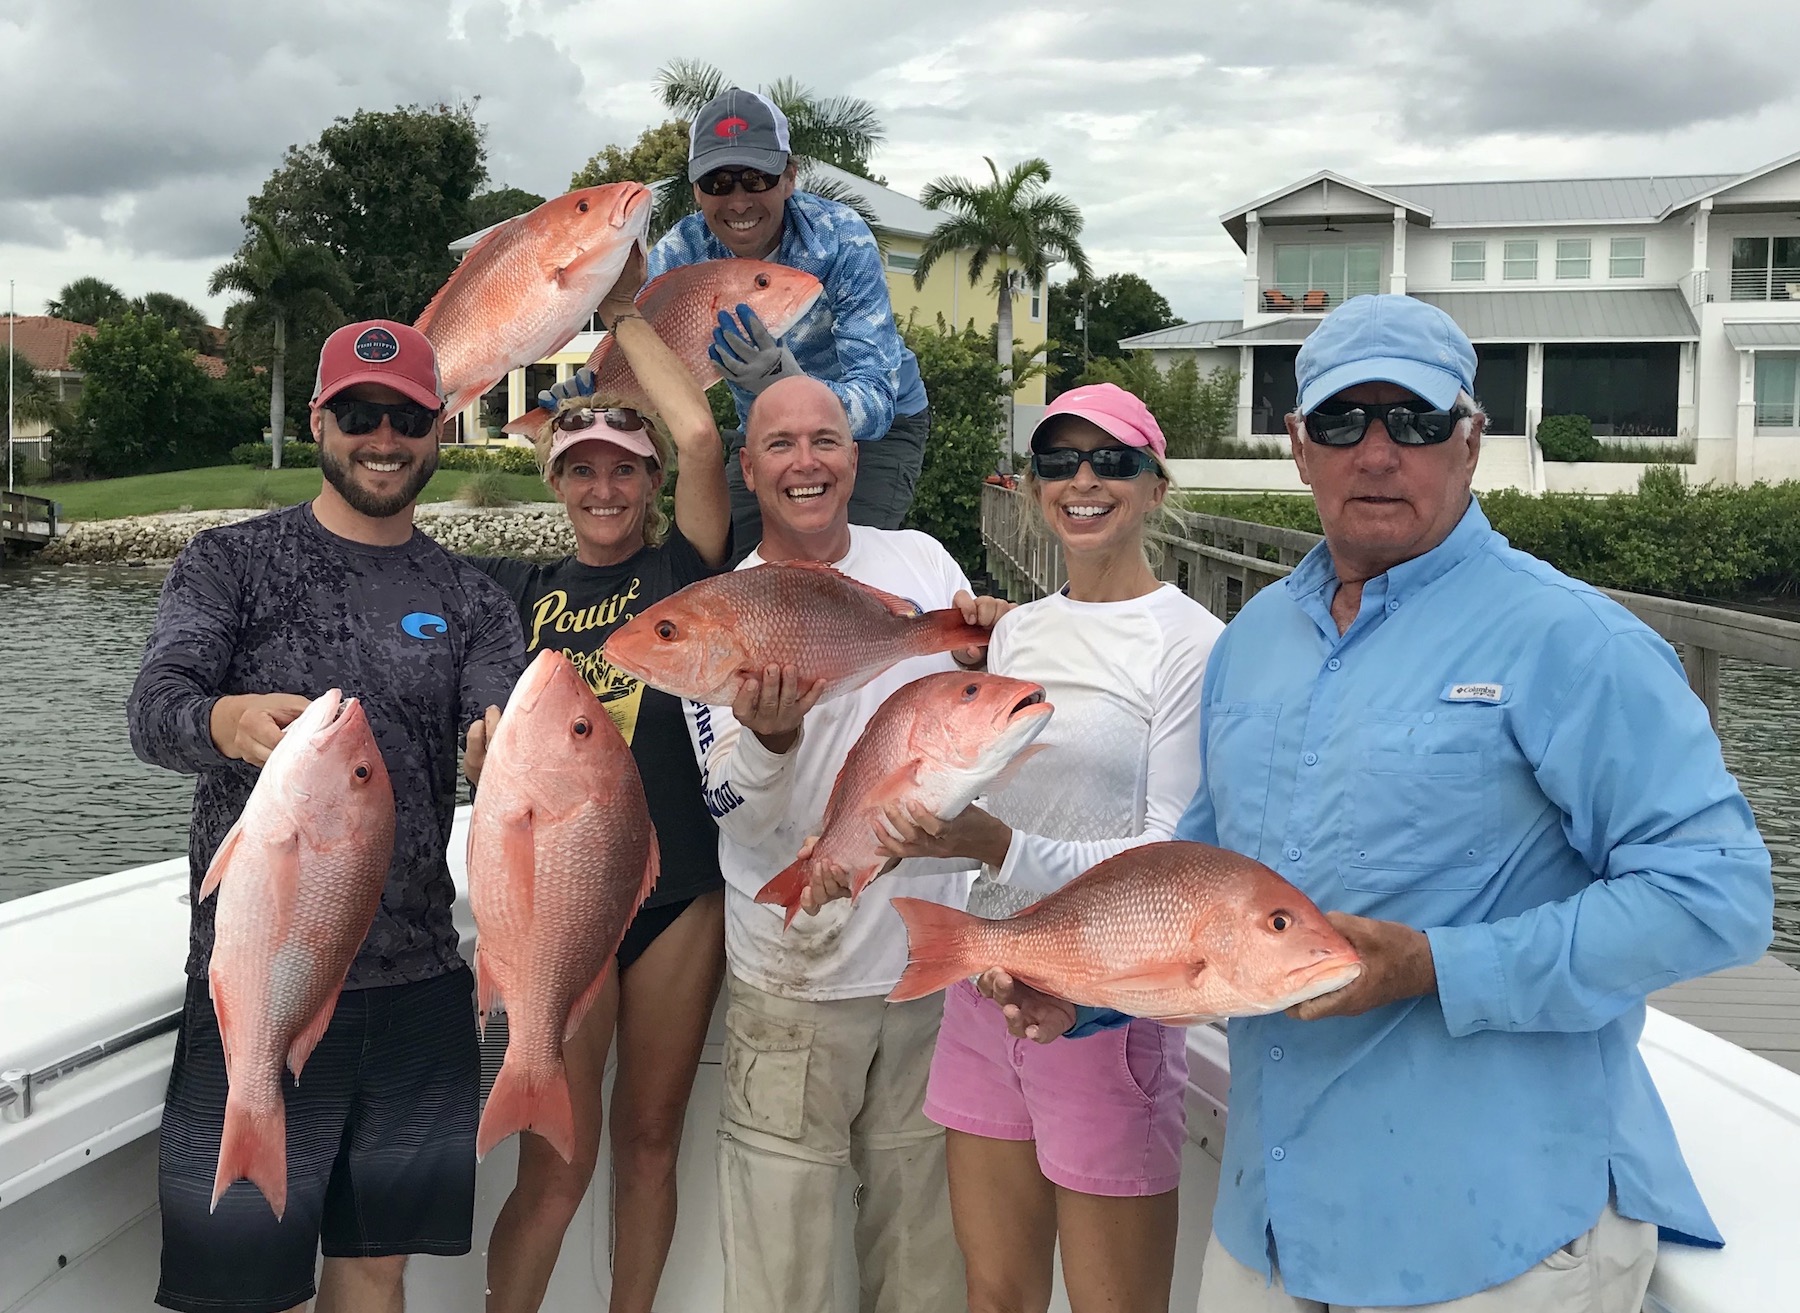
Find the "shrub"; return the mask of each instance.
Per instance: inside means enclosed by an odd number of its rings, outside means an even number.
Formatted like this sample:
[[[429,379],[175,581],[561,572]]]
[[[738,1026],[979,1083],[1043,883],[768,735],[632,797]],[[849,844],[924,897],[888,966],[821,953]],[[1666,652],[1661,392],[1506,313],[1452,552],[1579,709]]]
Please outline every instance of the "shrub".
[[[52,468],[50,462],[36,457],[22,457],[15,463],[14,472],[17,483],[23,487],[51,482],[52,477]]]
[[[504,445],[481,447],[446,445],[439,449],[440,468],[447,470],[537,475],[539,471],[534,450],[527,446]]]
[[[272,447],[268,441],[241,444],[232,447],[229,454],[232,462],[264,469],[271,468]],[[282,463],[284,468],[317,468],[317,449],[315,444],[292,441],[284,441]]]
[[[968,572],[979,569],[984,559],[980,533],[980,503],[983,480],[999,466],[1005,392],[998,363],[989,338],[970,329],[950,330],[940,316],[936,330],[907,325],[905,338],[917,357],[931,408],[931,431],[922,470],[905,525],[932,534]]]
[[[1591,421],[1585,415],[1558,415],[1547,417],[1540,421],[1537,432],[1537,441],[1545,459],[1563,462],[1591,461],[1597,458],[1601,445],[1593,435]]]
[[[1201,379],[1195,361],[1185,360],[1165,372],[1158,370],[1149,355],[1135,354],[1123,361],[1095,357],[1077,384],[1111,382],[1140,397],[1155,416],[1164,433],[1171,459],[1203,458],[1233,455],[1239,371],[1221,365]]]
[[[473,474],[463,483],[457,494],[457,499],[464,504],[473,507],[497,507],[511,505],[514,500],[509,494],[504,476],[496,470],[485,470]]]

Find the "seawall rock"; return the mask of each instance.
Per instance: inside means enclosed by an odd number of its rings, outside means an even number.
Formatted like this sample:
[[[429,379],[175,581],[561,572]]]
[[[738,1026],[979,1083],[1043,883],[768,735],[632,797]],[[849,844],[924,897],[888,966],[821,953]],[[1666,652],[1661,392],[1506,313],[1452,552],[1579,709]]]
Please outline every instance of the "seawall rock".
[[[496,508],[472,508],[453,503],[420,505],[416,518],[417,527],[449,550],[460,553],[554,559],[573,552],[575,539],[562,506],[548,503]],[[203,530],[266,513],[249,509],[173,513],[99,521],[79,521],[36,557],[41,563],[147,563],[172,561],[191,538]]]

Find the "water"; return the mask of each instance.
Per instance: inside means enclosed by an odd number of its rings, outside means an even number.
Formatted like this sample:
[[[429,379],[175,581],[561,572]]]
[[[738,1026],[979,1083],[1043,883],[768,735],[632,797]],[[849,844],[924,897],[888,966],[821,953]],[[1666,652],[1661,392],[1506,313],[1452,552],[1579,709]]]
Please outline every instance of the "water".
[[[164,570],[104,566],[0,569],[0,901],[185,852],[191,780],[137,761],[126,739],[123,708],[150,628]],[[1778,954],[1800,966],[1800,720],[1800,672],[1728,660],[1723,663],[1721,729],[1726,759],[1749,797],[1775,860]]]

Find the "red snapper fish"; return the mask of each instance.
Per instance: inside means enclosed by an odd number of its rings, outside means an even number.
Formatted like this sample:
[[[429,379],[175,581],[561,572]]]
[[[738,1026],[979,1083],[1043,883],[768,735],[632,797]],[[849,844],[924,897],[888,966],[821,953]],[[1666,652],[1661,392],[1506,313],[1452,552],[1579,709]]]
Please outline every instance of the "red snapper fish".
[[[634,248],[644,247],[652,207],[649,189],[632,181],[575,190],[496,226],[471,248],[415,323],[435,347],[447,414],[456,414],[494,386],[512,370],[537,361],[570,342],[617,280]]]
[[[572,1105],[562,1048],[600,993],[627,926],[659,877],[659,850],[634,758],[612,720],[564,653],[542,649],[511,693],[484,762],[470,822],[468,858],[469,897],[477,926],[476,969],[481,1022],[503,1001],[509,1022],[508,1047],[478,1129],[478,1157],[517,1130],[535,1130],[569,1162],[575,1149]]]
[[[1041,685],[988,673],[944,672],[917,679],[894,692],[870,719],[836,776],[814,852],[784,869],[759,891],[755,901],[783,905],[790,926],[815,869],[834,867],[849,873],[854,900],[888,861],[880,843],[887,830],[884,812],[893,804],[917,803],[944,820],[957,815],[1029,753],[1053,712]]]
[[[681,360],[703,390],[723,377],[708,353],[720,311],[734,314],[739,304],[748,304],[775,337],[784,336],[815,303],[823,287],[812,274],[771,262],[733,258],[707,261],[675,268],[646,283],[634,301],[646,322]],[[628,407],[653,413],[656,409],[639,384],[623,352],[608,333],[586,362],[595,377],[595,395],[582,404]],[[505,426],[505,431],[536,438],[550,414],[536,407]]]
[[[1271,869],[1246,857],[1200,843],[1171,841],[1138,846],[1100,863],[1056,892],[1009,918],[989,920],[931,902],[899,896],[892,901],[909,933],[909,966],[888,998],[896,1002],[923,996],[996,966],[1037,989],[1081,1005],[1111,1009],[1173,1025],[1276,1012],[1347,985],[1363,971],[1358,953],[1302,892]]]
[[[789,560],[733,571],[694,583],[640,613],[608,637],[603,652],[612,666],[670,694],[713,705],[730,705],[744,676],[760,676],[768,665],[795,665],[804,687],[821,678],[828,682],[821,702],[857,689],[904,658],[987,645],[990,631],[967,623],[955,608],[925,612],[912,602],[859,583],[826,564]]]
[[[236,1179],[248,1179],[259,1188],[278,1220],[284,1215],[287,1192],[286,1121],[281,1075],[284,1064],[297,1079],[332,1018],[347,972],[377,913],[393,854],[395,811],[390,779],[361,705],[334,688],[316,699],[289,725],[264,766],[241,815],[222,841],[201,884],[199,900],[218,894],[208,983],[225,1053],[228,1087],[212,1209]]]

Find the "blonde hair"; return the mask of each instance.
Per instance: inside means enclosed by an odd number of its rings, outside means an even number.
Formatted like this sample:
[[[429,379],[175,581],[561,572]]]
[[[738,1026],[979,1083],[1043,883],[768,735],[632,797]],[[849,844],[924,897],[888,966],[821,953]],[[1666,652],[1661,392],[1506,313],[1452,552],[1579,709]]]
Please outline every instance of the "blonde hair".
[[[1155,474],[1165,485],[1165,494],[1162,503],[1144,515],[1141,543],[1146,561],[1154,569],[1161,565],[1164,554],[1162,543],[1149,535],[1158,532],[1179,537],[1183,526],[1172,505],[1172,498],[1180,490],[1165,462],[1146,452],[1150,456]],[[1045,530],[1054,534],[1041,506],[1041,481],[1028,465],[1022,481],[1028,504],[1028,511]]]
[[[675,462],[675,451],[672,439],[658,417],[640,411],[655,452],[654,457],[646,458],[655,482],[648,499],[643,525],[643,538],[646,546],[659,547],[665,541],[670,527],[670,521],[661,504],[661,488]],[[553,486],[553,481],[561,476],[569,452],[564,452],[547,465],[545,461],[555,430],[554,419],[542,425],[532,441],[545,484]],[[570,398],[564,402],[558,413],[590,404],[587,398]],[[594,439],[606,441],[604,433],[595,433]]]

